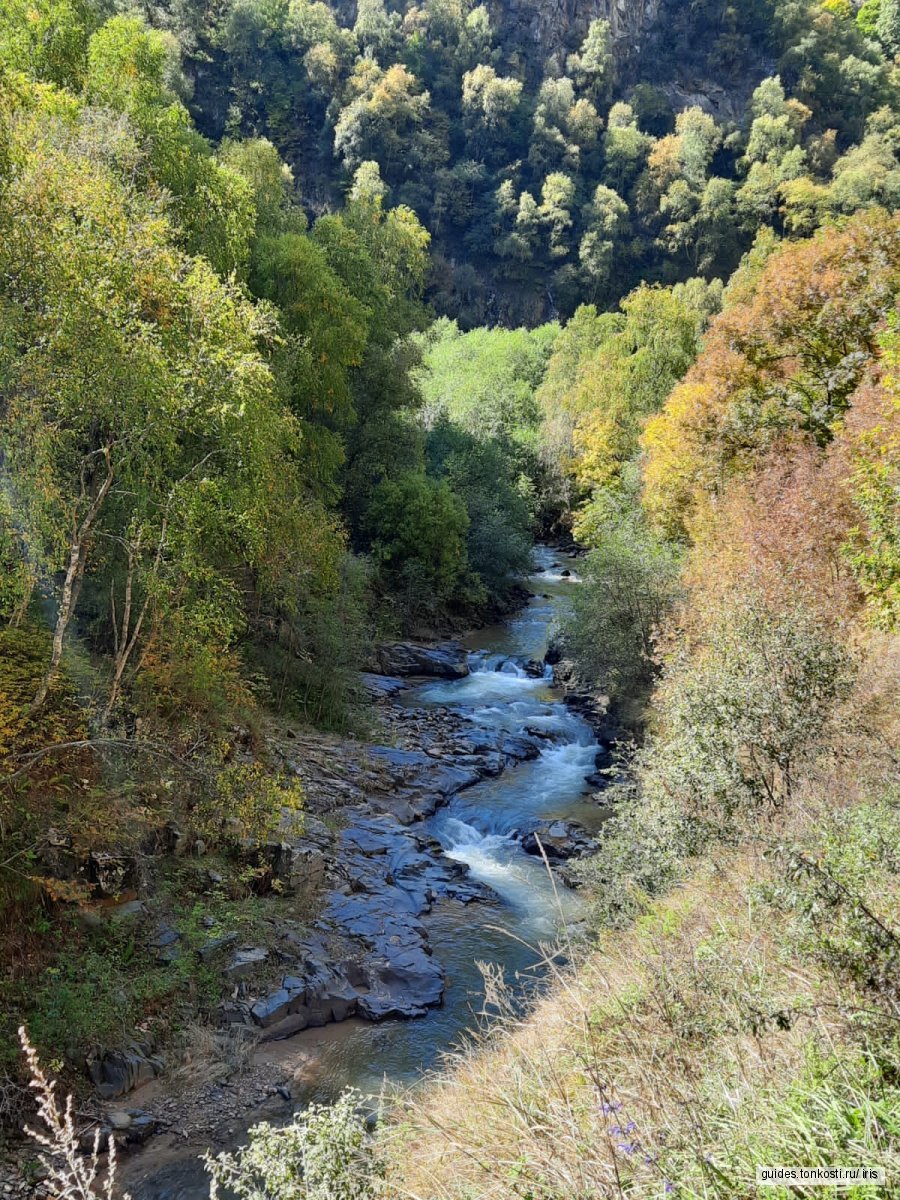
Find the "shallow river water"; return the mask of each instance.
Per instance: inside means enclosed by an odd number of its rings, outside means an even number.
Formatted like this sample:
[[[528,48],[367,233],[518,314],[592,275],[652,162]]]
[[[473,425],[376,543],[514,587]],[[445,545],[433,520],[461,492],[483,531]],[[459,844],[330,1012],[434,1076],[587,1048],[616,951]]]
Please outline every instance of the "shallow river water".
[[[374,1025],[354,1020],[303,1033],[292,1039],[264,1047],[259,1053],[283,1066],[297,1102],[332,1099],[348,1086],[376,1095],[384,1083],[413,1084],[474,1024],[484,993],[478,961],[501,964],[513,988],[532,976],[540,956],[539,945],[554,940],[564,922],[578,919],[577,894],[553,883],[541,859],[526,855],[513,834],[546,818],[573,817],[592,830],[599,826],[603,813],[589,798],[586,777],[594,771],[597,746],[590,726],[564,705],[550,678],[535,678],[524,671],[524,662],[543,659],[550,633],[578,581],[575,563],[545,547],[535,549],[536,572],[527,582],[534,597],[518,615],[502,625],[481,629],[466,639],[472,673],[461,681],[425,683],[403,694],[403,704],[456,710],[489,727],[516,733],[541,730],[549,737],[541,756],[462,792],[423,825],[441,843],[447,856],[467,864],[472,875],[493,889],[498,903],[459,904],[445,901],[426,921],[434,954],[447,970],[447,986],[442,1006],[420,1019]],[[133,1200],[198,1200],[208,1194],[202,1167],[187,1159],[128,1174]]]

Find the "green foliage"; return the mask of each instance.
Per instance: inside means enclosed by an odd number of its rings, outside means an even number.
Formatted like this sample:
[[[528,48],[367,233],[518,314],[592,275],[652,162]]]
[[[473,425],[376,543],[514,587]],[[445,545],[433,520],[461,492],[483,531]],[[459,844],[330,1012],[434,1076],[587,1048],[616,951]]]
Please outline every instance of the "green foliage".
[[[546,452],[585,494],[593,489],[616,488],[625,467],[634,458],[643,421],[661,406],[673,385],[680,379],[696,357],[705,325],[721,303],[721,287],[697,279],[670,289],[642,286],[621,303],[622,314],[597,314],[593,308],[580,309],[556,344],[539,397],[546,416],[542,436]],[[593,545],[589,510],[577,526],[580,538]]]
[[[607,789],[606,795],[613,805],[613,814],[605,825],[599,852],[576,865],[578,877],[590,891],[592,919],[598,927],[624,928],[647,910],[653,899],[666,891],[686,871],[686,861],[692,853],[702,852],[706,844],[703,834],[687,819],[676,798],[663,789],[620,782]],[[622,765],[640,773],[641,764],[652,761],[640,754],[634,761]]]
[[[422,473],[410,472],[397,478],[387,478],[375,488],[366,516],[366,530],[370,539],[372,555],[382,577],[403,606],[404,612],[413,616],[435,616],[460,596],[467,575],[466,537],[468,521],[465,505],[446,482],[433,480]]]
[[[297,780],[282,781],[273,776],[271,769],[258,763],[221,765],[209,787],[203,789],[199,802],[192,808],[191,819],[194,829],[206,840],[216,845],[228,844],[239,845],[244,838],[262,842],[272,834],[285,816],[295,815],[303,810],[304,791]]]
[[[147,27],[140,18],[118,15],[109,20],[91,37],[85,86],[86,99],[93,104],[107,106],[126,115],[137,129],[153,180],[173,195],[177,228],[189,253],[203,254],[220,274],[245,273],[249,254],[249,242],[254,216],[251,186],[237,171],[216,161],[206,140],[194,129],[189,114],[177,93],[179,50],[175,40]]]
[[[889,54],[896,55],[900,50],[900,3],[896,0],[881,0],[875,24],[875,33]]]
[[[791,839],[773,850],[774,880],[764,891],[767,901],[783,918],[788,918],[793,951],[846,978],[874,1000],[889,1003],[900,962],[900,901],[895,890],[900,870],[900,804],[896,795],[888,794],[879,799],[827,813],[812,845]]]
[[[8,69],[25,72],[33,78],[63,86],[79,86],[84,76],[88,39],[102,20],[102,6],[80,0],[45,0],[37,4],[23,0],[5,0],[0,7],[0,62]]]
[[[148,10],[185,52],[202,129],[271,140],[292,163],[303,163],[304,189],[317,212],[333,206],[359,166],[374,161],[396,202],[428,220],[441,260],[430,294],[466,328],[482,323],[533,324],[591,301],[617,303],[644,279],[670,283],[696,275],[727,276],[764,222],[793,233],[810,233],[835,209],[852,211],[852,187],[831,203],[831,166],[863,141],[866,121],[881,107],[896,108],[896,79],[890,69],[894,0],[872,0],[855,16],[844,0],[750,0],[739,5],[717,0],[687,6],[668,0],[632,47],[601,17],[581,26],[581,44],[566,30],[537,52],[522,22],[511,22],[470,0],[397,6],[369,0],[351,15],[341,5],[308,1],[229,0],[213,10],[186,0],[174,9]],[[206,161],[201,139],[182,155],[180,174],[162,144],[187,149],[173,93],[188,95],[171,60],[166,68],[170,97],[156,96],[136,121],[153,138],[158,173],[177,198],[192,248],[242,269],[241,249],[220,229],[231,181],[219,172],[235,160]],[[735,94],[735,79],[758,79],[774,62],[776,71],[728,128],[695,106],[676,113],[666,95],[686,74]],[[760,107],[762,91],[780,88],[780,101]]]
[[[445,480],[465,505],[468,518],[466,544],[468,564],[490,596],[503,596],[513,582],[527,571],[531,561],[531,516],[528,503],[517,485],[513,462],[500,441],[480,439],[445,420],[439,420],[428,433],[426,451],[429,473],[439,479]]]
[[[856,15],[857,24],[862,32],[869,37],[877,36],[877,26],[881,8],[881,0],[864,0]]]
[[[791,804],[798,775],[820,750],[836,700],[846,694],[853,675],[847,653],[804,608],[780,610],[751,594],[723,598],[722,609],[710,615],[703,644],[690,653],[681,648],[669,659],[658,700],[660,729],[654,745],[653,785],[676,797],[692,820],[719,832],[753,820],[760,812],[775,812]]]
[[[435,419],[444,414],[469,433],[484,438],[499,437],[523,447],[534,446],[540,415],[535,393],[541,382],[546,364],[559,330],[557,325],[547,325],[534,330],[481,329],[463,334],[456,324],[445,319],[434,324],[426,339],[423,367],[418,376],[426,408],[426,419]]]
[[[595,547],[584,561],[581,586],[573,593],[572,610],[563,628],[564,649],[573,660],[581,678],[606,692],[622,711],[634,717],[636,708],[646,701],[657,671],[656,636],[679,592],[680,559],[677,550],[657,537],[646,525],[637,509],[619,495],[606,493],[595,498],[591,523],[591,542]]]
[[[249,1145],[234,1154],[206,1155],[205,1162],[211,1177],[211,1197],[218,1197],[220,1187],[241,1200],[372,1200],[381,1193],[379,1182],[383,1175],[383,1165],[367,1135],[360,1111],[361,1096],[346,1090],[333,1105],[312,1104],[285,1126],[257,1125],[249,1131]]]

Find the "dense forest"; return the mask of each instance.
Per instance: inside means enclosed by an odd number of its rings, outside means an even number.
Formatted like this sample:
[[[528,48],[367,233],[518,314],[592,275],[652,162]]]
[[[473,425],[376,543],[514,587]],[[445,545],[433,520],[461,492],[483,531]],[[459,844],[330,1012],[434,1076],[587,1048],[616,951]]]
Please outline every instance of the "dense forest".
[[[304,802],[301,786],[271,767],[266,736],[275,717],[350,738],[371,735],[373,717],[359,678],[381,641],[446,636],[515,609],[536,539],[580,548],[584,577],[558,641],[575,684],[604,695],[620,747],[607,791],[615,809],[598,856],[581,868],[598,929],[626,927],[711,856],[777,850],[794,865],[765,901],[793,931],[790,952],[815,962],[847,1024],[828,1028],[841,1048],[833,1101],[863,1060],[880,1161],[898,1163],[896,682],[900,581],[900,315],[900,2],[896,0],[708,0],[547,6],[466,0],[135,0],[0,0],[0,1009],[0,1120],[19,1110],[15,1026],[26,1015],[36,1044],[68,1074],[109,1031],[107,992],[137,1025],[188,985],[183,964],[136,984],[122,942],[69,941],[93,885],[54,868],[54,847],[76,854],[132,849],[171,826],[234,857],[235,897],[257,889],[240,849]],[[611,1196],[600,1161],[582,1177],[519,1174],[509,1196]],[[434,1197],[489,1195],[490,1144]],[[455,1146],[478,1143],[492,1123],[477,1107],[444,1115]],[[395,1168],[408,1196],[424,1185],[400,1152]],[[686,1195],[738,1195],[707,1174]],[[510,1127],[511,1156],[536,1154]],[[431,1134],[412,1132],[426,1158]]]

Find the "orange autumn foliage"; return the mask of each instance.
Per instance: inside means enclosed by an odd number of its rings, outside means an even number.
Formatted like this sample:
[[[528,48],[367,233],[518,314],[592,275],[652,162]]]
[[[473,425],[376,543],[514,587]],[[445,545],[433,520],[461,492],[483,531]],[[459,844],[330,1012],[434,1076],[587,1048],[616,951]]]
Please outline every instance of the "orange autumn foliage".
[[[698,510],[693,526],[694,543],[685,575],[692,607],[702,610],[718,596],[752,590],[774,608],[781,609],[801,604],[828,627],[854,617],[863,600],[842,548],[858,518],[843,455],[820,450],[811,439],[798,437],[773,446],[751,474],[733,479],[720,499]]]
[[[650,518],[669,535],[682,536],[689,531],[705,497],[721,496],[734,478],[794,431],[825,447],[833,440],[876,348],[880,328],[900,286],[900,217],[872,209],[805,242],[786,245],[769,257],[751,296],[725,310],[713,323],[700,358],[672,394],[662,412],[648,421],[641,441],[644,454],[644,500]]]

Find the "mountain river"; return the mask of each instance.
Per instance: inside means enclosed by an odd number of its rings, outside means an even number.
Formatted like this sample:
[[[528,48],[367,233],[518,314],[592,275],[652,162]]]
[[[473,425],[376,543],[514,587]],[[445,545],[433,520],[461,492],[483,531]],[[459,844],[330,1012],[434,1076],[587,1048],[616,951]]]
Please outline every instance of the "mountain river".
[[[516,616],[503,624],[478,630],[466,639],[471,673],[462,680],[427,682],[406,691],[403,704],[456,710],[489,727],[513,733],[540,730],[550,736],[538,759],[520,764],[461,793],[424,822],[424,830],[439,840],[447,856],[466,864],[472,876],[487,885],[497,897],[497,904],[442,902],[426,920],[433,954],[446,967],[447,983],[443,1004],[421,1019],[371,1024],[356,1020],[307,1031],[287,1041],[268,1044],[257,1052],[282,1066],[296,1105],[333,1098],[348,1085],[374,1095],[385,1083],[413,1084],[476,1023],[484,992],[478,962],[500,963],[513,989],[533,977],[541,943],[553,942],[562,923],[579,919],[578,895],[551,879],[541,859],[525,854],[514,834],[546,818],[573,817],[593,833],[603,820],[603,811],[591,800],[586,779],[595,769],[597,746],[591,727],[565,704],[548,671],[543,679],[525,673],[524,662],[543,659],[552,630],[578,581],[576,562],[545,546],[535,549],[535,573],[526,581],[533,598]],[[126,1170],[124,1182],[135,1200],[199,1200],[209,1194],[205,1174],[195,1155],[179,1154],[158,1162],[151,1148]]]

